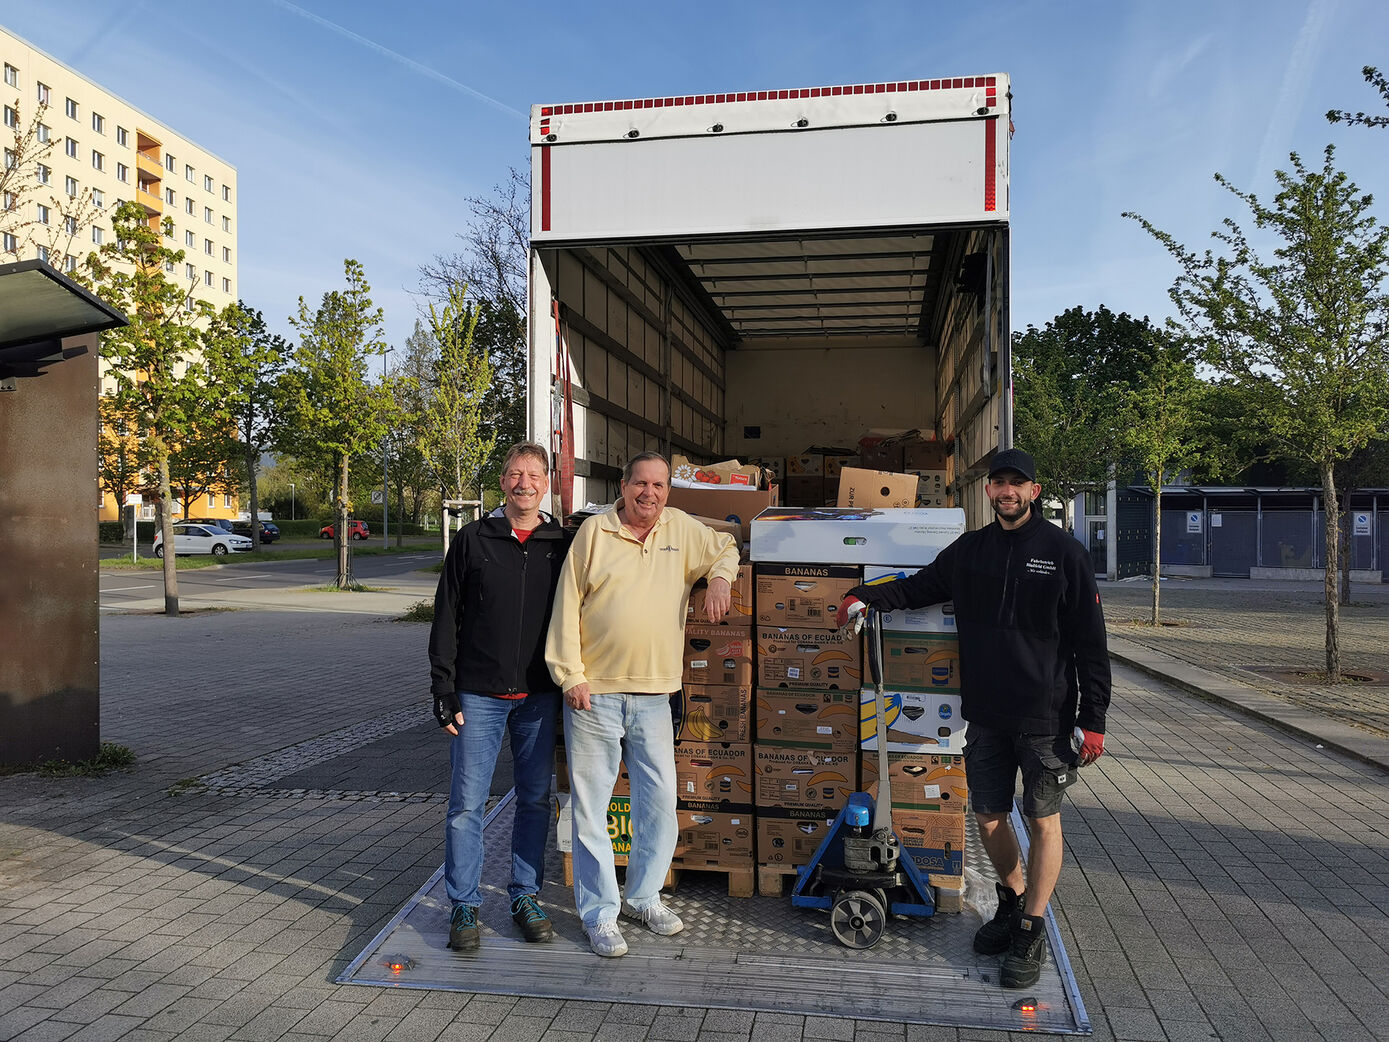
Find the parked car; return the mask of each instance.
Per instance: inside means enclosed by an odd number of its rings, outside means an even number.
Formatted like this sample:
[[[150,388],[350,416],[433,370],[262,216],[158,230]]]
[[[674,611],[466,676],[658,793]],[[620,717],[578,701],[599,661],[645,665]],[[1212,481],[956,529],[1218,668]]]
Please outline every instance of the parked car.
[[[175,555],[208,554],[223,556],[233,553],[246,552],[252,550],[252,542],[250,538],[230,532],[218,526],[181,522],[173,525]],[[156,557],[163,557],[165,549],[162,542],[163,532],[159,531],[155,536],[153,548]]]
[[[356,540],[363,540],[370,537],[370,531],[366,522],[358,519],[350,519],[347,523],[347,533],[350,538]],[[335,535],[335,523],[329,523],[321,528],[320,537],[324,539],[333,539]]]
[[[260,529],[260,538],[262,543],[267,544],[275,542],[281,535],[277,525],[269,521],[261,521],[257,523]],[[250,520],[232,522],[232,530],[238,534],[250,537],[252,533]]]
[[[182,523],[186,523],[218,527],[228,532],[234,531],[234,523],[231,519],[223,518],[185,518]]]

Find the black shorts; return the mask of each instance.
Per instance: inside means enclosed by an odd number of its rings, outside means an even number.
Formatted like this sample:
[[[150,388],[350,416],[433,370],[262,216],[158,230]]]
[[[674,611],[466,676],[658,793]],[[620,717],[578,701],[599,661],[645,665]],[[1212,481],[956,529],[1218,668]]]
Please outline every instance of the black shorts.
[[[1071,745],[1070,734],[1054,735],[1021,734],[969,724],[964,752],[971,805],[976,813],[1010,813],[1013,806],[1017,774],[1021,771],[1023,782],[1022,813],[1029,818],[1043,818],[1059,813],[1063,793],[1077,777],[1077,755]]]

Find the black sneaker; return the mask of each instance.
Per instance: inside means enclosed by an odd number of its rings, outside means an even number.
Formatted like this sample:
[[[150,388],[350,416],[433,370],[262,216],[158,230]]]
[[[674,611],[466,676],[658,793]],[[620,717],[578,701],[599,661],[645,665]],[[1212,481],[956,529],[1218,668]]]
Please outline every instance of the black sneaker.
[[[467,951],[476,950],[481,942],[476,907],[462,904],[453,907],[450,922],[448,948],[457,951]]]
[[[514,900],[511,907],[511,914],[514,921],[520,929],[526,942],[543,942],[551,940],[553,933],[551,920],[540,907],[534,895],[526,894]]]
[[[998,955],[1007,951],[1010,947],[1016,922],[1024,907],[1023,897],[1002,884],[995,882],[998,895],[998,906],[994,917],[980,927],[974,936],[973,945],[975,952],[986,955]]]
[[[1010,948],[1001,965],[1001,985],[1006,988],[1019,988],[1030,987],[1038,981],[1045,958],[1045,925],[1043,916],[1020,915],[1012,937]]]

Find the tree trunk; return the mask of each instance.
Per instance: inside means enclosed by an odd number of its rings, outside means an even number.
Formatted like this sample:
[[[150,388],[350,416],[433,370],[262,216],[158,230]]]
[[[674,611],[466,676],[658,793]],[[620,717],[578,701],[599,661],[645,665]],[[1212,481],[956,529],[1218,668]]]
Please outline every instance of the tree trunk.
[[[1155,487],[1154,514],[1155,521],[1154,530],[1151,625],[1155,627],[1160,625],[1161,538],[1161,474]]]
[[[1334,473],[1330,462],[1321,465],[1322,477],[1326,552],[1324,588],[1325,617],[1326,621],[1325,652],[1327,682],[1333,684],[1341,681],[1339,650],[1339,601],[1337,589],[1338,545],[1338,515]]]
[[[167,452],[160,450],[158,464],[161,502],[160,519],[162,543],[164,549],[163,572],[165,591],[165,615],[178,617],[179,613],[175,547],[171,506],[173,502]]]
[[[344,452],[340,457],[339,484],[337,498],[337,521],[335,525],[335,540],[338,562],[336,585],[341,589],[349,587],[352,582],[349,560],[347,518],[349,467],[349,456]]]
[[[1353,524],[1350,507],[1350,490],[1346,490],[1345,501],[1345,509],[1338,511],[1338,529],[1341,541],[1339,551],[1341,562],[1341,582],[1339,592],[1339,604],[1350,605],[1351,583],[1350,577],[1352,561],[1352,528]]]
[[[249,494],[250,533],[253,545],[252,552],[259,552],[261,548],[260,527],[258,521],[258,497],[256,451],[254,447],[248,444],[246,450],[246,460]]]

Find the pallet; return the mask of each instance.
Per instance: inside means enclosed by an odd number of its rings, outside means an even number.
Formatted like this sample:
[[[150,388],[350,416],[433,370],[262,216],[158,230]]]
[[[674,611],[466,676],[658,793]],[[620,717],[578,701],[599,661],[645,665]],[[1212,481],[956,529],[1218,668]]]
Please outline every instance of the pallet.
[[[753,863],[749,860],[746,864],[732,865],[687,858],[680,858],[673,868],[677,874],[676,881],[678,886],[679,874],[683,871],[711,872],[726,875],[728,896],[732,898],[747,898],[755,895],[755,876]]]
[[[561,852],[563,880],[565,886],[572,887],[574,882],[572,852]],[[674,867],[668,870],[662,889],[673,889],[677,884],[678,876]],[[627,863],[627,857],[618,854],[614,859],[618,867],[625,867]]]
[[[757,869],[757,891],[760,896],[769,897],[781,897],[786,895],[785,880],[790,879],[792,887],[800,870],[798,866],[779,864],[758,864]]]
[[[964,884],[963,875],[932,874],[926,877],[934,893],[936,912],[946,914],[963,912]],[[786,895],[786,882],[789,878],[793,886],[799,870],[796,866],[774,864],[757,866],[758,894],[765,897],[782,897]]]

